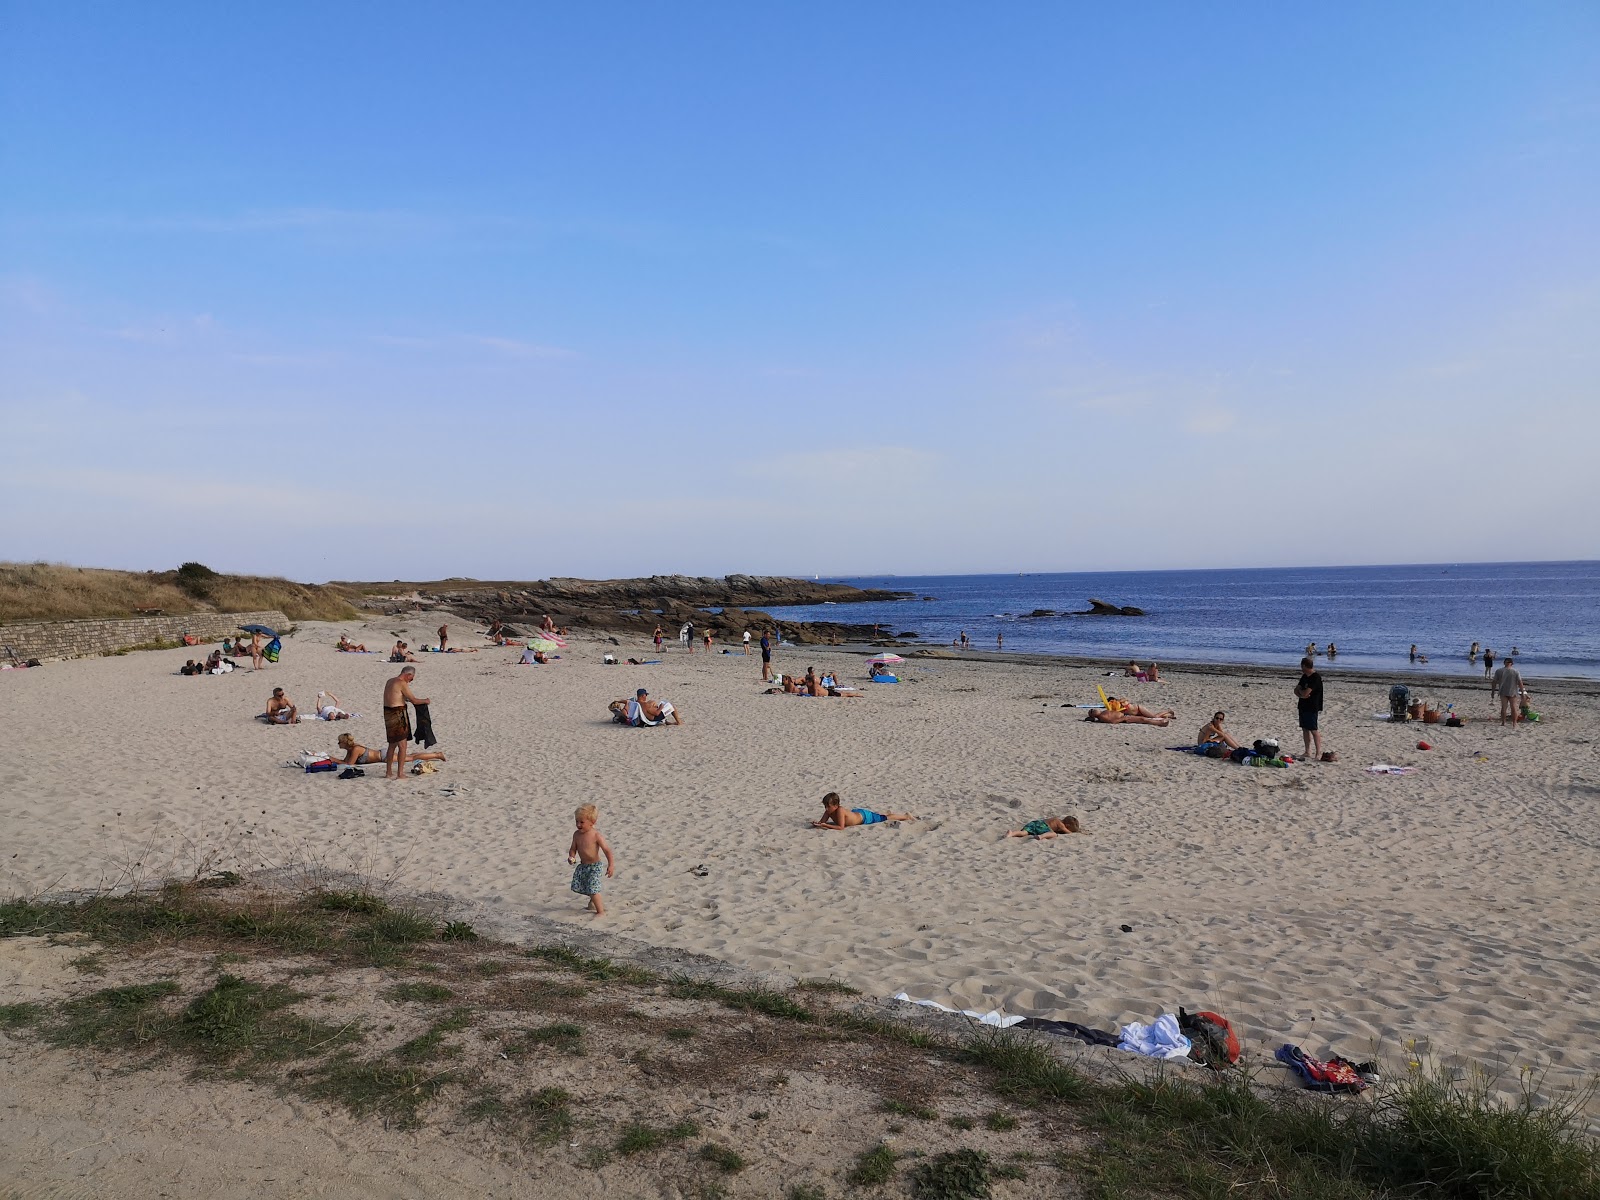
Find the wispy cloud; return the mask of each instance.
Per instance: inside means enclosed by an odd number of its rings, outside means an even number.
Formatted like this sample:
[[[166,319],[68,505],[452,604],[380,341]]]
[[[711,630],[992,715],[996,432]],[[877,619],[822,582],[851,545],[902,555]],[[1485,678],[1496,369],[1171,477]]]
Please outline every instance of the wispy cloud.
[[[575,352],[569,349],[512,338],[484,335],[462,335],[461,340],[470,344],[484,347],[512,357],[553,359],[576,357]]]
[[[758,465],[747,465],[741,468],[742,473],[762,476],[799,477],[824,481],[852,480],[862,482],[869,477],[878,480],[905,481],[922,478],[930,473],[942,457],[938,453],[920,448],[890,445],[871,447],[846,447],[793,452],[776,456]]]
[[[1237,414],[1232,410],[1216,406],[1209,406],[1192,411],[1185,423],[1186,430],[1193,434],[1205,436],[1222,434],[1233,428],[1237,422]]]

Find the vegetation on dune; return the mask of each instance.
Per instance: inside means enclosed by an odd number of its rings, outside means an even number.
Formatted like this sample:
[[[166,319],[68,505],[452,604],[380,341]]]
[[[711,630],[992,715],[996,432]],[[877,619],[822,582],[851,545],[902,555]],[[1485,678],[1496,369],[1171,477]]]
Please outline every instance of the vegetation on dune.
[[[698,1180],[700,1195],[726,1194],[722,1181],[762,1165],[742,1122],[721,1121],[708,1141],[695,1120],[671,1120],[674,1080],[683,1098],[722,1094],[733,1107],[787,1085],[789,1071],[823,1072],[878,1093],[877,1115],[859,1114],[840,1135],[834,1178],[846,1188],[936,1200],[982,1200],[1035,1172],[1056,1172],[1063,1188],[1102,1200],[1400,1200],[1600,1200],[1600,1151],[1584,1132],[1589,1094],[1554,1098],[1505,1103],[1480,1075],[1461,1077],[1414,1062],[1365,1096],[1338,1098],[1264,1087],[1247,1066],[1223,1074],[1175,1069],[1100,1078],[1059,1057],[1048,1041],[1003,1030],[925,1032],[855,1008],[843,987],[737,988],[653,971],[557,945],[528,947],[447,937],[448,924],[403,902],[353,890],[290,896],[226,892],[194,882],[149,894],[65,902],[0,900],[0,937],[89,937],[97,969],[124,979],[62,999],[0,1004],[0,1026],[10,1038],[97,1052],[116,1066],[185,1058],[199,1077],[251,1079],[404,1127],[428,1121],[482,1123],[507,1140],[597,1167],[622,1159]],[[607,1119],[583,1116],[556,1077],[585,1086],[573,1063],[587,1055],[606,1060],[605,1077],[632,1076],[651,1098]],[[824,1183],[792,1181],[784,1194],[792,1200],[839,1194]],[[906,1133],[899,1119],[916,1118],[927,1149],[881,1139]],[[365,988],[373,996],[365,1010],[336,1007]],[[834,1064],[818,1046],[851,1043]],[[746,1112],[752,1127],[770,1112]]]
[[[344,592],[332,586],[301,584],[278,578],[220,574],[198,562],[188,562],[175,570],[144,573],[44,563],[0,563],[0,624],[30,621],[134,617],[147,609],[173,615],[212,611],[225,613],[276,610],[293,620],[349,620],[357,615]]]

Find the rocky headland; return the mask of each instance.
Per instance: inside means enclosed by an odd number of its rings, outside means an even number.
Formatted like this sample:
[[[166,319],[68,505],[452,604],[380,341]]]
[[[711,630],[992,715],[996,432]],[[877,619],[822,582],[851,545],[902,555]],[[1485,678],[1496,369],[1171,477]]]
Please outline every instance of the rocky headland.
[[[786,641],[811,644],[887,639],[890,627],[848,622],[794,622],[772,618],[765,608],[796,605],[843,604],[911,598],[914,594],[792,578],[735,574],[721,578],[675,575],[615,580],[590,580],[560,577],[528,582],[484,582],[473,580],[448,580],[431,583],[339,584],[360,608],[394,614],[436,609],[483,621],[498,619],[513,626],[538,625],[547,613],[559,627],[631,634],[650,633],[659,623],[671,638],[686,621],[722,641],[776,626]]]

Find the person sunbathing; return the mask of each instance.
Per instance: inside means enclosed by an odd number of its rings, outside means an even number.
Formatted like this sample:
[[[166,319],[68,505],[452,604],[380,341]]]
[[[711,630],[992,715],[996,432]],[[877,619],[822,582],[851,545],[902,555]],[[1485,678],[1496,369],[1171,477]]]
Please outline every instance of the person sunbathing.
[[[1226,714],[1219,710],[1214,715],[1211,721],[1200,729],[1196,739],[1197,745],[1204,746],[1220,744],[1231,749],[1238,749],[1240,745],[1223,727]]]
[[[342,765],[370,765],[385,762],[385,752],[367,748],[357,743],[349,733],[339,735],[336,743],[345,756],[339,760]],[[445,761],[445,753],[436,751],[408,752],[407,761]]]
[[[367,649],[364,644],[359,644],[354,642],[346,635],[341,635],[339,642],[336,648],[339,652],[360,653],[368,653]]]
[[[290,701],[282,687],[274,689],[267,705],[266,716],[269,723],[280,724],[297,724],[299,720],[297,707]]]
[[[881,813],[866,809],[843,809],[841,797],[835,792],[830,792],[822,798],[824,813],[822,819],[811,823],[814,828],[840,831],[854,826],[869,825],[891,821],[917,820],[913,814],[899,813]]]
[[[1090,710],[1087,720],[1110,724],[1135,723],[1165,726],[1176,713],[1172,710],[1164,710],[1158,713],[1116,697],[1107,697],[1107,708]]]
[[[784,673],[781,677],[781,684],[783,692],[790,694],[801,694],[802,689],[799,685],[799,681],[794,677]]]
[[[825,693],[821,680],[817,675],[814,666],[808,668],[806,673],[800,682],[806,694],[813,697],[822,697]]]
[[[1033,820],[1024,825],[1021,829],[1009,831],[1005,837],[1029,837],[1044,840],[1052,839],[1062,834],[1074,834],[1082,832],[1080,823],[1077,818],[1069,815],[1056,818],[1048,818]]]
[[[318,692],[316,699],[318,717],[326,721],[343,720],[350,719],[353,714],[341,708],[339,699],[335,694],[324,692]]]
[[[1143,681],[1148,680],[1148,673],[1134,661],[1130,661],[1124,670],[1125,676]]]
[[[1160,674],[1158,664],[1152,662],[1146,673],[1148,682],[1160,682]]]

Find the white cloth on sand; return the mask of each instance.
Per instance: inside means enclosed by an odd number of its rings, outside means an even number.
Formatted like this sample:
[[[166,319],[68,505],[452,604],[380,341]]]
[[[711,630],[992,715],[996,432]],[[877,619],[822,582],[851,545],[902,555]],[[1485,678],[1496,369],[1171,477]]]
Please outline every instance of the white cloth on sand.
[[[946,1013],[959,1013],[987,1026],[1006,1028],[1023,1021],[1025,1017],[1009,1015],[1000,1010],[983,1013],[973,1010],[958,1010],[933,1000],[912,998],[905,991],[894,994],[893,999],[923,1006],[931,1007]]]
[[[1176,1018],[1169,1014],[1162,1014],[1151,1024],[1133,1022],[1124,1026],[1119,1033],[1119,1049],[1151,1057],[1171,1060],[1187,1058],[1191,1045],[1190,1040],[1182,1034]]]

